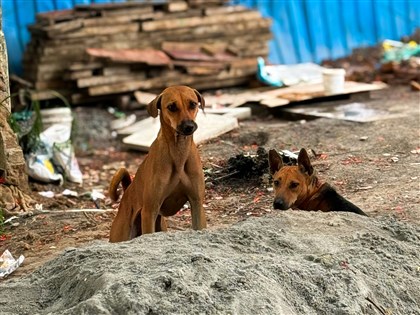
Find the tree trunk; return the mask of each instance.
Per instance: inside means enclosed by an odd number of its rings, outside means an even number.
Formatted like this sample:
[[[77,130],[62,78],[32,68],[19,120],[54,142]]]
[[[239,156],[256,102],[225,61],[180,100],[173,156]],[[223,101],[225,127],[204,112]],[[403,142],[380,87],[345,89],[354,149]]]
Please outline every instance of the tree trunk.
[[[8,124],[8,120],[11,110],[8,68],[6,45],[2,27],[2,18],[1,1],[0,4],[0,208],[8,215],[27,210],[27,204],[32,200],[24,193],[29,191],[28,182],[28,178],[25,169],[25,162],[22,150],[18,143],[17,137]]]

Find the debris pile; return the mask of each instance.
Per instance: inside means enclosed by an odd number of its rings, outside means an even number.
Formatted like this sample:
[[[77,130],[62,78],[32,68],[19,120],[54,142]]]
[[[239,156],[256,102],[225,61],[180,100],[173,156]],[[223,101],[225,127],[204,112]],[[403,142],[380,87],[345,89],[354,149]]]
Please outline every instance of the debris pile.
[[[205,172],[210,177],[206,180],[215,184],[232,180],[236,184],[240,183],[241,180],[250,181],[255,181],[259,182],[263,180],[264,175],[268,173],[268,154],[264,147],[258,147],[256,154],[252,155],[243,153],[237,155],[229,158],[221,168],[215,171],[211,170],[206,170]]]
[[[322,62],[322,65],[327,67],[342,68],[346,69],[346,79],[351,81],[364,82],[382,81],[391,84],[407,84],[411,82],[420,82],[420,29],[417,29],[413,35],[403,38],[401,42],[387,40],[378,46],[357,48],[353,50],[352,55],[334,60],[326,60]],[[408,49],[412,51],[412,54],[407,54]]]
[[[207,1],[189,0],[190,1],[140,2],[132,2],[105,4],[77,5],[71,10],[46,12],[37,15],[35,24],[30,26],[31,39],[24,56],[24,77],[34,85],[33,99],[42,100],[56,97],[48,90],[54,90],[71,99],[74,104],[130,94],[135,90],[158,91],[170,84],[183,84],[192,85],[199,89],[208,89],[247,84],[255,76],[257,69],[257,56],[268,57],[268,40],[272,37],[269,29],[271,21],[262,17],[258,11],[248,9],[242,6],[227,6],[224,0]]]

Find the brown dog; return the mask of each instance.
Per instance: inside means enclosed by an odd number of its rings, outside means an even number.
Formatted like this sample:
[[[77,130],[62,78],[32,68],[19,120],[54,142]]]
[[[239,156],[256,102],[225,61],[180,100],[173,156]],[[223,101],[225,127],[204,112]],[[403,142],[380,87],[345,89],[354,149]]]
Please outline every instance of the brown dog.
[[[129,240],[140,235],[157,231],[166,231],[166,225],[165,216],[171,216],[177,213],[188,200],[191,205],[192,229],[199,230],[206,227],[206,220],[203,208],[204,192],[204,177],[200,157],[196,146],[193,140],[193,134],[197,128],[195,120],[199,108],[204,109],[204,100],[198,91],[186,86],[174,86],[166,89],[148,105],[147,110],[152,117],[157,117],[160,109],[160,119],[161,127],[157,137],[151,146],[148,154],[139,167],[133,181],[126,169],[122,168],[114,175],[109,188],[109,195],[115,202],[118,198],[117,187],[121,181],[124,193],[120,203],[118,212],[112,224],[110,235],[110,242],[117,242]]]
[[[283,162],[281,156],[274,150],[269,150],[269,160],[270,172],[273,177],[273,182],[275,197],[273,204],[274,209],[285,210],[290,208],[304,210],[339,211],[344,211],[356,213],[362,215],[366,215],[362,210],[337,193],[335,189],[326,183],[321,183],[315,173],[307,153],[305,149],[301,149],[298,158],[298,164],[295,166],[283,166]]]

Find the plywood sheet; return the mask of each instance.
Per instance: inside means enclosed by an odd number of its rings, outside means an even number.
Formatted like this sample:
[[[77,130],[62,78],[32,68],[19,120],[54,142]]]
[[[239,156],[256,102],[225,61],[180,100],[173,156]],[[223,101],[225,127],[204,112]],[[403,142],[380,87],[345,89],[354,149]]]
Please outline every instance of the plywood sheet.
[[[265,92],[261,96],[263,99],[260,104],[270,108],[287,105],[290,105],[296,102],[312,100],[317,101],[317,99],[322,98],[335,97],[341,95],[347,95],[355,93],[366,92],[383,89],[387,87],[387,85],[383,83],[371,84],[354,82],[352,81],[346,81],[344,85],[344,90],[340,93],[329,95],[324,92],[324,88],[322,83],[310,84],[303,84],[285,88],[281,88]]]
[[[199,111],[196,121],[198,125],[198,129],[194,134],[194,139],[197,144],[217,137],[238,127],[238,121],[235,117],[227,116],[222,116],[214,114],[204,114]],[[130,148],[142,151],[148,151],[156,137],[160,128],[160,123],[159,118],[155,118],[149,117],[131,126],[132,130],[137,129],[137,131],[126,137],[122,141],[124,145]]]

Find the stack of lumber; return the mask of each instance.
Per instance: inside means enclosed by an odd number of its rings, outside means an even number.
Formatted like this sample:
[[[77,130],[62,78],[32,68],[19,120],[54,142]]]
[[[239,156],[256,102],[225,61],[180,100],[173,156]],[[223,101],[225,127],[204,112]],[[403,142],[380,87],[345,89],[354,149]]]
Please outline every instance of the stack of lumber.
[[[267,57],[270,37],[270,20],[262,17],[259,12],[240,6],[227,6],[224,0],[203,1],[199,0],[131,2],[105,4],[77,5],[73,10],[57,11],[38,14],[35,24],[29,27],[32,36],[24,57],[24,76],[36,87],[31,98],[40,100],[56,97],[50,90],[57,91],[70,98],[73,103],[79,103],[128,95],[137,90],[156,92],[167,86],[175,84],[187,84],[199,89],[210,89],[247,84],[254,77],[257,69],[256,56]]]

